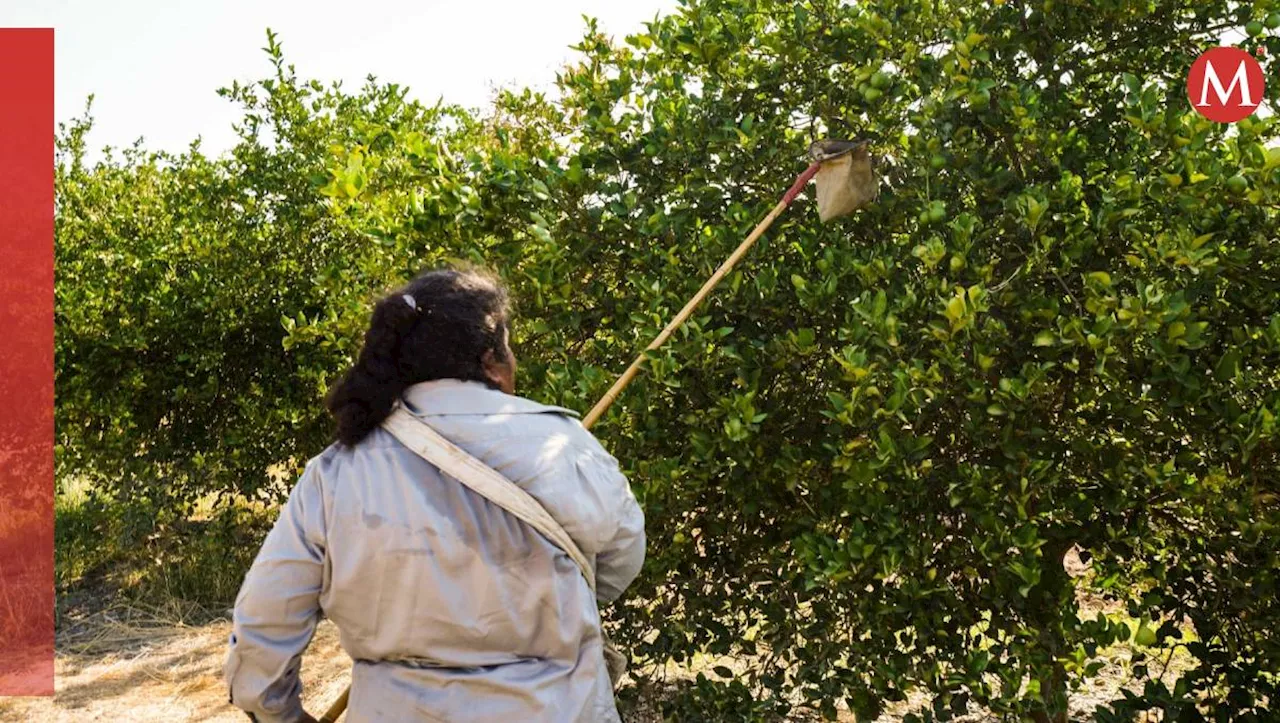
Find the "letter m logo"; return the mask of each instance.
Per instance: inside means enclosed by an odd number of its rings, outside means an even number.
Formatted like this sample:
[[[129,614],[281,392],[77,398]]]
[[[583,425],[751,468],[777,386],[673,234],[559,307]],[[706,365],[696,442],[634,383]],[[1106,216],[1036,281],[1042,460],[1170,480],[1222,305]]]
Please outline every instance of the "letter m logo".
[[[1200,101],[1195,105],[1202,107],[1210,105],[1208,101],[1208,94],[1211,87],[1216,93],[1219,105],[1227,105],[1239,86],[1241,99],[1238,105],[1249,106],[1257,106],[1250,91],[1247,62],[1242,61],[1237,65],[1229,86],[1224,87],[1214,64],[1211,59],[1206,65],[1204,76],[1201,86]]]
[[[1187,95],[1194,109],[1206,118],[1216,122],[1235,122],[1241,120],[1254,112],[1264,96],[1265,89],[1263,72],[1257,60],[1240,48],[1220,47],[1206,51],[1193,64],[1187,79]]]

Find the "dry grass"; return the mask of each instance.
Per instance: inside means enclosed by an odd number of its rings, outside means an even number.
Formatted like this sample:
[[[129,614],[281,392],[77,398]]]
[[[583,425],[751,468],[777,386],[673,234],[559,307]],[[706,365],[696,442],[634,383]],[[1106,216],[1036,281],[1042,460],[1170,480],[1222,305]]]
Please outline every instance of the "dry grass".
[[[206,614],[195,607],[152,611],[116,605],[76,621],[59,633],[55,665],[56,689],[54,698],[13,698],[0,700],[0,720],[82,722],[109,720],[149,723],[184,721],[245,721],[244,715],[229,705],[221,674],[231,624],[225,620],[189,626],[183,619]],[[347,683],[350,660],[339,648],[336,627],[323,622],[303,663],[307,709],[322,712]]]
[[[22,501],[0,494],[0,640],[5,645],[0,661],[0,692],[9,695],[36,695],[48,691],[52,675],[50,668],[52,631],[54,626],[52,590],[50,584],[54,566],[48,552],[52,545],[52,531],[48,522],[48,512],[38,506],[22,506]]]

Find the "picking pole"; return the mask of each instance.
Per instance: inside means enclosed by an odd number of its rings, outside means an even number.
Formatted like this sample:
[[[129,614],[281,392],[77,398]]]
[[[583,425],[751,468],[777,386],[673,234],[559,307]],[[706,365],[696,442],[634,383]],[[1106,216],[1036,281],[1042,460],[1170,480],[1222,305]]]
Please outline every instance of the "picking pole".
[[[647,352],[658,348],[679,328],[726,274],[730,272],[783,211],[793,202],[795,198],[818,171],[822,161],[815,161],[799,175],[780,201],[712,275],[672,320],[632,363],[588,413],[582,423],[585,428],[591,428],[638,373],[643,364]],[[317,723],[335,723],[346,710],[350,693],[350,684],[330,707]]]
[[[725,275],[729,273],[776,219],[789,205],[819,169],[821,162],[816,160],[799,176],[780,201],[712,275],[671,321],[631,364],[589,412],[583,421],[583,427],[592,427],[639,372],[648,352],[659,348],[688,318]]]

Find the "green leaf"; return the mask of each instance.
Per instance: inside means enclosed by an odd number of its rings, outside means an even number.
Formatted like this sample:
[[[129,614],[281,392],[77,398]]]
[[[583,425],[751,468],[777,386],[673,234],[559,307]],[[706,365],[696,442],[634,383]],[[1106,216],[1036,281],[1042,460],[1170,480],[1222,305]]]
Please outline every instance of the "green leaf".
[[[531,225],[527,228],[529,232],[541,241],[545,243],[552,243],[552,237],[549,231],[542,226],[536,225]]]
[[[1215,368],[1214,373],[1215,379],[1221,382],[1225,382],[1235,378],[1239,372],[1242,356],[1241,351],[1235,347],[1225,352],[1219,360]]]
[[[1112,282],[1110,274],[1104,271],[1095,271],[1086,274],[1086,279],[1090,282],[1102,288],[1111,288]]]

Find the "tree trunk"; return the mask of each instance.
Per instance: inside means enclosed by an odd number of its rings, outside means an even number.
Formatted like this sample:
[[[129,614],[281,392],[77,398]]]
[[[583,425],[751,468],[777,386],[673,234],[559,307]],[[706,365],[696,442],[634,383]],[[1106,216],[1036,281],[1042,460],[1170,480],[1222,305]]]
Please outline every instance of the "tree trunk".
[[[1039,632],[1042,649],[1054,661],[1048,673],[1039,679],[1041,698],[1046,706],[1044,710],[1033,712],[1032,719],[1037,723],[1067,723],[1067,676],[1065,668],[1059,661],[1065,650],[1066,643],[1063,632],[1062,617],[1066,602],[1065,598],[1073,591],[1064,564],[1064,557],[1074,544],[1072,541],[1051,539],[1043,548],[1045,563],[1040,582],[1031,593],[1029,613]],[[1061,695],[1061,709],[1057,711],[1055,703]]]

